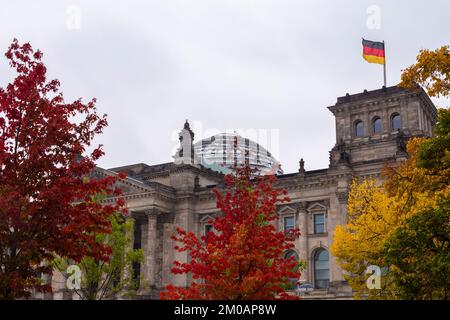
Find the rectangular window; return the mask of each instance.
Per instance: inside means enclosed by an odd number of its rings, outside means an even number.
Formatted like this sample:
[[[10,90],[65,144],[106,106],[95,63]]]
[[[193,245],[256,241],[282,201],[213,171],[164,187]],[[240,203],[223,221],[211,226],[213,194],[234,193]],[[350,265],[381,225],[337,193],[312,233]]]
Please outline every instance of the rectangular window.
[[[293,216],[288,216],[290,217],[284,217],[284,231],[286,232],[295,228],[295,220]]]
[[[314,217],[314,233],[318,234],[321,233],[325,233],[325,215],[323,214],[315,214]]]

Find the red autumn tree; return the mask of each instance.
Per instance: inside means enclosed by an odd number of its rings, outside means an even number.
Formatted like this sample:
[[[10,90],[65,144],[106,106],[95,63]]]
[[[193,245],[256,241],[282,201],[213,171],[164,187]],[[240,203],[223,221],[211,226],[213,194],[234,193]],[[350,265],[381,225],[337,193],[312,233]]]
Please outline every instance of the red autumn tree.
[[[172,285],[167,286],[167,291],[161,293],[161,299],[187,299],[240,300],[289,298],[284,289],[289,285],[290,278],[300,278],[299,263],[294,258],[288,259],[283,258],[285,251],[293,247],[292,241],[299,235],[299,231],[295,229],[288,233],[276,231],[274,224],[276,217],[276,204],[288,201],[286,190],[277,189],[273,187],[275,176],[262,176],[252,177],[253,171],[247,167],[235,169],[234,174],[225,175],[226,192],[223,196],[216,188],[217,206],[223,214],[211,221],[214,231],[208,233],[200,238],[193,233],[178,229],[173,239],[182,244],[174,248],[181,252],[187,252],[191,259],[186,263],[175,262],[175,267],[171,270],[175,274],[192,274],[193,282],[188,288],[177,288]]]
[[[87,155],[86,148],[90,146],[95,135],[100,133],[107,124],[106,116],[96,115],[95,99],[85,104],[79,99],[71,103],[65,103],[57,80],[46,81],[46,68],[41,60],[42,52],[33,50],[29,43],[20,45],[15,38],[5,55],[17,75],[13,82],[0,89],[0,299],[14,299],[28,296],[31,289],[50,291],[50,285],[41,282],[41,275],[50,272],[54,254],[78,261],[84,256],[91,256],[100,259],[107,259],[111,249],[95,241],[96,234],[110,232],[111,227],[108,216],[122,208],[122,203],[103,205],[95,201],[95,195],[105,192],[117,194],[119,190],[113,190],[114,177],[98,179],[88,179],[97,159],[104,154],[100,145]]]

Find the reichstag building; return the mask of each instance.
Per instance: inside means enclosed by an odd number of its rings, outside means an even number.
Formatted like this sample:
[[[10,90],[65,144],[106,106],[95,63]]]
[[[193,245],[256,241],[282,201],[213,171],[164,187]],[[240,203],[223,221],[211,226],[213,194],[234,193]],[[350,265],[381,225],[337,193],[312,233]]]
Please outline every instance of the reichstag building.
[[[351,297],[351,290],[345,283],[342,271],[329,251],[335,227],[347,222],[347,206],[349,186],[354,177],[367,178],[379,178],[382,167],[401,161],[407,156],[405,149],[407,140],[414,136],[431,136],[437,113],[435,106],[424,91],[412,92],[395,86],[338,97],[336,103],[328,107],[335,120],[335,131],[336,143],[329,153],[329,167],[318,170],[305,170],[303,159],[299,159],[298,172],[285,173],[270,152],[255,142],[235,134],[225,133],[194,143],[194,134],[187,121],[179,132],[180,148],[174,156],[174,162],[158,164],[137,163],[109,169],[96,168],[99,175],[110,175],[121,171],[128,173],[128,178],[120,183],[131,215],[136,220],[133,247],[143,249],[145,260],[134,267],[140,282],[138,297],[156,299],[167,284],[186,287],[192,279],[185,275],[173,275],[171,271],[173,260],[186,261],[187,255],[174,250],[174,243],[171,237],[177,226],[200,235],[212,229],[208,221],[221,213],[217,210],[213,187],[222,188],[224,175],[235,161],[246,161],[264,174],[271,173],[277,175],[277,186],[288,190],[291,201],[278,206],[277,226],[280,231],[298,227],[302,235],[296,240],[294,249],[285,253],[286,257],[292,256],[307,261],[307,269],[303,271],[299,282],[311,284],[314,289],[308,296],[312,298],[342,299]],[[63,299],[64,295],[64,283],[55,273],[52,278],[54,299]]]

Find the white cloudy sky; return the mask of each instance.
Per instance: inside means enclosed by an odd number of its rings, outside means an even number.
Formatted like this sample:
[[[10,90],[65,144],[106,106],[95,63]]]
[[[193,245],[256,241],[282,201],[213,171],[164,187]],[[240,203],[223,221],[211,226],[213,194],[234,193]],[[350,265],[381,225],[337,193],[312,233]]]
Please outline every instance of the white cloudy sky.
[[[174,134],[187,119],[196,124],[196,138],[214,129],[222,131],[232,129],[279,130],[279,147],[263,144],[276,153],[286,172],[297,171],[299,157],[305,158],[307,170],[328,167],[328,151],[334,144],[334,119],[326,107],[335,103],[338,96],[379,88],[382,84],[382,66],[366,63],[361,56],[361,38],[386,41],[389,86],[398,83],[401,70],[414,62],[417,52],[423,48],[433,49],[450,42],[450,2],[446,0],[350,1],[216,0],[79,1],[22,1],[0,0],[0,51],[4,52],[13,38],[18,38],[21,42],[30,41],[33,47],[41,49],[51,78],[59,77],[66,99],[97,97],[99,111],[109,115],[109,126],[96,141],[105,145],[106,156],[99,163],[103,168],[141,162],[153,164],[169,161],[177,143]],[[373,16],[366,11],[373,5],[380,9],[380,28],[368,28],[367,21]],[[4,86],[12,77],[4,56],[0,60],[0,86]],[[74,29],[76,20],[72,6],[80,10],[80,29]]]

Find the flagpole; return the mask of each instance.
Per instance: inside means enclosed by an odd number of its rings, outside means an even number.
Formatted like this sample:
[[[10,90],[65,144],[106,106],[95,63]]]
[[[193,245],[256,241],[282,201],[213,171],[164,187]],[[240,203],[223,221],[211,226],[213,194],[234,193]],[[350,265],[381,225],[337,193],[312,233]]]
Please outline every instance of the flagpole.
[[[386,49],[384,40],[383,39],[384,54],[385,54],[383,67],[384,77],[384,87],[387,87],[386,72]]]

